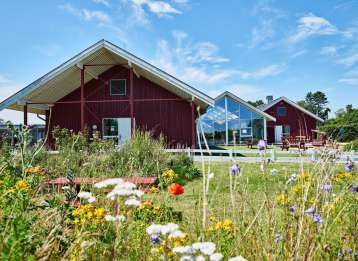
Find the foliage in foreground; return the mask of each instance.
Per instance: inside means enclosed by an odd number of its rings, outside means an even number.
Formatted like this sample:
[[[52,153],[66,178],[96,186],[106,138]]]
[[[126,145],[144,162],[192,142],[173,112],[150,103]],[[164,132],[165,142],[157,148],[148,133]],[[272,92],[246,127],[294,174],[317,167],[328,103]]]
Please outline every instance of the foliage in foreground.
[[[184,194],[176,198],[165,190],[158,193],[158,189],[152,190],[153,194],[144,194],[131,184],[115,179],[104,181],[77,194],[72,184],[59,192],[42,190],[40,183],[50,175],[46,169],[35,165],[41,162],[33,158],[34,152],[21,142],[15,151],[6,151],[0,157],[0,244],[1,260],[195,260],[210,260],[226,260],[236,256],[235,260],[329,260],[333,259],[354,260],[357,250],[357,171],[346,170],[324,158],[315,164],[303,165],[242,164],[240,172],[237,167],[229,169],[230,164],[215,164],[204,170],[204,184],[200,179],[186,184]],[[171,183],[176,175],[175,171],[168,169],[161,175]],[[69,171],[68,177],[75,175]]]

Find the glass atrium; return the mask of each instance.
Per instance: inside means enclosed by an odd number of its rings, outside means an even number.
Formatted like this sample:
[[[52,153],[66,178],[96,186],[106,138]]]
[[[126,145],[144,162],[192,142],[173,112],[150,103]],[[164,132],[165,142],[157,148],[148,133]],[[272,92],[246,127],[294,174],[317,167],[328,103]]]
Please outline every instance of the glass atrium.
[[[200,118],[204,131],[207,140],[210,145],[230,145],[246,143],[248,140],[253,141],[262,139],[266,139],[266,119],[268,115],[262,112],[236,96],[228,92],[226,92],[215,99],[215,107],[210,107],[204,115]]]

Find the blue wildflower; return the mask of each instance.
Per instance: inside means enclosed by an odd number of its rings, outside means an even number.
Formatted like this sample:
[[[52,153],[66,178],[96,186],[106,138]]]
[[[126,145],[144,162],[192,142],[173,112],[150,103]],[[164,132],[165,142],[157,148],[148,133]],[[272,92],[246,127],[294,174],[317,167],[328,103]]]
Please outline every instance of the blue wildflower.
[[[322,223],[322,220],[319,214],[318,213],[314,213],[313,221],[316,223]]]
[[[297,208],[297,206],[296,205],[292,205],[289,210],[291,212],[295,212]]]
[[[332,189],[332,185],[330,184],[324,184],[322,187],[322,189],[326,191],[330,191]]]
[[[277,243],[281,241],[282,239],[282,238],[281,234],[277,233],[276,232],[274,242]]]
[[[151,242],[154,244],[158,244],[160,241],[160,234],[158,233],[156,234],[152,234],[151,237]]]
[[[274,175],[278,173],[278,170],[276,169],[272,169],[270,173],[272,174],[270,175]]]
[[[358,192],[358,185],[352,185],[349,187],[349,191],[355,193],[353,192]]]
[[[240,166],[237,164],[233,164],[232,166],[231,164],[230,170],[230,174],[237,175],[235,174],[239,174],[240,170]]]
[[[304,213],[309,214],[314,214],[315,212],[315,208],[313,207],[310,208],[304,211]]]

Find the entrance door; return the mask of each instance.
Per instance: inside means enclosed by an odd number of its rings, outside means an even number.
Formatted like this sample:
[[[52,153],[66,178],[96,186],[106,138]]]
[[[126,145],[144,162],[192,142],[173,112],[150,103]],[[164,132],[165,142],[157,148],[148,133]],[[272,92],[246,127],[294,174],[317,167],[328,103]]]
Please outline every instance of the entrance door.
[[[126,140],[131,138],[131,119],[129,118],[104,118],[102,122],[103,134],[103,139],[112,139],[119,145],[123,144]]]
[[[279,125],[275,126],[275,143],[281,143],[282,135],[282,125]]]

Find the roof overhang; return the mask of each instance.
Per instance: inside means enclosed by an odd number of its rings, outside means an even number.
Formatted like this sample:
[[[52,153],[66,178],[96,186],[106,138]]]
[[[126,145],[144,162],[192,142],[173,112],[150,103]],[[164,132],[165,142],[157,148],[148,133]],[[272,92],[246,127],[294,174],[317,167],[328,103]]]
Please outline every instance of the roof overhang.
[[[117,46],[105,40],[101,40],[62,64],[0,103],[0,111],[4,109],[9,109],[23,111],[24,104],[28,104],[28,111],[33,113],[44,114],[51,104],[56,102],[76,89],[80,86],[80,69],[82,65],[97,64],[107,64],[103,66],[90,66],[86,67],[84,81],[86,83],[95,78],[117,64],[132,68],[137,76],[141,76],[153,82],[184,99],[189,101],[193,101],[202,108],[206,108],[215,103],[212,98],[196,89],[132,54]]]
[[[228,91],[226,91],[224,92],[215,98],[216,101],[226,96],[229,97],[239,103],[242,104],[251,110],[262,116],[268,120],[271,121],[276,121],[276,118],[255,107],[250,104],[244,100],[240,98],[234,94]]]
[[[278,103],[282,101],[286,102],[287,103],[301,111],[315,119],[320,122],[324,122],[324,120],[313,113],[307,110],[296,103],[283,96],[281,97],[280,97],[268,104],[263,105],[259,108],[264,111],[265,111],[272,107]]]

